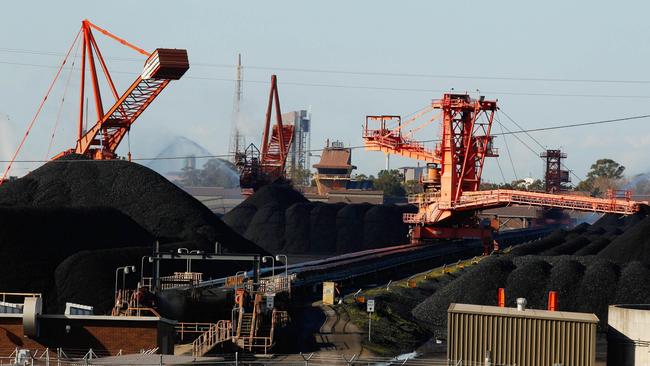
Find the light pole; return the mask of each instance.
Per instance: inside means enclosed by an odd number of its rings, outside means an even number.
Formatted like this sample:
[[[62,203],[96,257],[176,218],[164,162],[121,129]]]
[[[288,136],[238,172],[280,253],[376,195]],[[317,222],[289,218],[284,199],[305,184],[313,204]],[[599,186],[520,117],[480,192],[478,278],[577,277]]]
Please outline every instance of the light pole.
[[[199,250],[194,250],[190,251],[190,254],[203,254],[203,251]],[[188,272],[191,272],[191,258],[188,258]]]
[[[189,252],[190,251],[186,248],[178,248],[177,251],[178,254],[184,254],[182,253],[188,254]],[[187,259],[186,264],[186,272],[189,272],[190,263],[189,261],[191,260]]]
[[[129,265],[131,266],[126,266],[118,267],[115,272],[115,300],[117,303],[118,289],[118,285],[119,271],[121,270],[123,273],[123,289],[124,287],[125,279],[125,275],[131,272],[135,272],[135,266]]]
[[[289,296],[291,296],[291,286],[289,282],[288,275],[288,259],[287,255],[281,254],[277,254],[275,257],[275,259],[279,262],[281,257],[284,257],[285,275],[285,281],[289,292]]]
[[[262,259],[262,263],[267,263],[267,258],[270,258],[272,262],[272,276],[276,275],[275,274],[274,272],[275,270],[275,258],[272,256],[263,256]]]
[[[144,266],[144,262],[145,258],[148,258],[148,262],[151,263],[155,262],[154,261],[154,258],[149,256],[144,256],[141,259],[141,261],[140,282],[141,287],[144,283],[143,284]]]
[[[278,261],[282,260],[281,259],[282,256],[284,258],[285,276],[286,277],[288,277],[288,259],[287,255],[281,254],[277,254],[274,258]]]

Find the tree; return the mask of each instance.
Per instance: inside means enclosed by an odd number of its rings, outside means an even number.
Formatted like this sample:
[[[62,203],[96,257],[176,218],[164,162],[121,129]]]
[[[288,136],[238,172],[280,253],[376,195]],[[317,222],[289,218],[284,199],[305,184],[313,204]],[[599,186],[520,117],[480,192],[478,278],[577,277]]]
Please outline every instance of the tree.
[[[604,158],[598,160],[593,164],[591,166],[586,179],[582,181],[576,186],[576,190],[585,191],[590,192],[592,196],[601,196],[609,189],[616,189],[620,187],[623,179],[623,174],[625,170],[625,167],[611,159]]]
[[[402,184],[404,179],[402,174],[397,170],[383,170],[379,172],[377,177],[374,181],[374,185],[375,189],[383,191],[385,195],[390,196],[402,197],[405,196],[406,192]]]
[[[423,188],[422,183],[421,185],[419,181],[413,180],[409,180],[405,182],[404,187],[405,190],[407,194],[416,194],[423,193]]]

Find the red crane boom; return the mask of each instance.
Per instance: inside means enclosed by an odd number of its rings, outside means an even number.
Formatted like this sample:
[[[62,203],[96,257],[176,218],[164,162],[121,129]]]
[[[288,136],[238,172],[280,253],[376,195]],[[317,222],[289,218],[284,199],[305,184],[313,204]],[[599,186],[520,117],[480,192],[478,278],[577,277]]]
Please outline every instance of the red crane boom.
[[[178,80],[189,68],[189,64],[186,49],[167,49],[159,48],[150,53],[99,27],[87,20],[83,20],[82,25],[81,85],[78,130],[78,138],[75,148],[63,151],[52,159],[56,159],[69,154],[79,154],[96,160],[113,159],[117,157],[116,150],[122,140],[129,131],[134,122],[172,80]],[[121,96],[118,94],[103,57],[98,47],[91,29],[96,30],[126,46],[148,57],[144,65],[142,73]],[[84,101],[86,64],[88,64],[90,78],[92,82],[94,99],[97,118],[95,124],[84,131]],[[115,101],[105,114],[96,67],[96,58],[100,65]]]
[[[290,147],[293,140],[294,130],[294,124],[284,124],[282,119],[276,75],[272,75],[268,103],[265,118],[265,125],[262,138],[262,148],[261,155],[259,150],[254,144],[250,144],[243,153],[236,153],[236,164],[240,171],[240,186],[245,194],[250,194],[262,186],[280,179],[284,179],[286,162]],[[274,108],[276,123],[270,126]]]

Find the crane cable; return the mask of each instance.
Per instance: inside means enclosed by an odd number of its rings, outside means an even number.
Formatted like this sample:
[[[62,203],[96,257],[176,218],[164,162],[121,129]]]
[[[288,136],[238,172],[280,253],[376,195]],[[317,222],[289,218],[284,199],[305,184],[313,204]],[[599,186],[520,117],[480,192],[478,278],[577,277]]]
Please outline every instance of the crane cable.
[[[500,108],[500,112],[504,114],[509,120],[519,128],[521,132],[523,132],[532,140],[539,146],[543,149],[541,150],[546,150],[546,147],[543,145],[529,133],[529,131],[524,130],[522,126],[520,125],[504,111]],[[575,172],[563,163],[561,163],[561,166],[568,170],[570,173],[580,181],[584,180],[582,179],[584,178],[579,177]]]
[[[5,181],[10,170],[16,158],[23,146],[42,109],[51,91],[62,71],[72,50],[78,39],[80,34],[81,34],[81,30],[79,30],[65,56],[62,63],[57,72],[52,82],[51,82],[43,99],[40,103],[34,116],[29,124],[26,132],[23,137],[10,162],[5,169],[1,179],[0,177],[0,185],[2,185]]]
[[[506,139],[506,135],[502,135],[504,143],[509,159],[513,172],[515,179],[515,180],[519,180],[516,171],[512,157],[512,154],[510,153],[509,146]],[[498,115],[494,116],[496,117],[495,119],[500,126],[501,131],[502,133],[503,134],[503,126],[498,117]]]
[[[57,114],[51,137],[46,154],[45,159],[49,158],[55,135],[59,125],[62,112],[69,85],[72,77],[77,56],[81,43],[78,48],[75,49],[75,53],[73,57],[72,62],[66,83],[64,89],[63,95],[61,101]]]

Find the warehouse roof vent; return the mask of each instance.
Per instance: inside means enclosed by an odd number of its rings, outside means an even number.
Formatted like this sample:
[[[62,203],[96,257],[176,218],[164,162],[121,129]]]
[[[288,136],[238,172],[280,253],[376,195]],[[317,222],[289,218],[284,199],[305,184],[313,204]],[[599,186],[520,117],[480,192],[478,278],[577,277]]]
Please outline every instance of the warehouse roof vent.
[[[524,298],[518,298],[516,299],[517,309],[519,311],[524,311],[526,310],[527,300]]]

